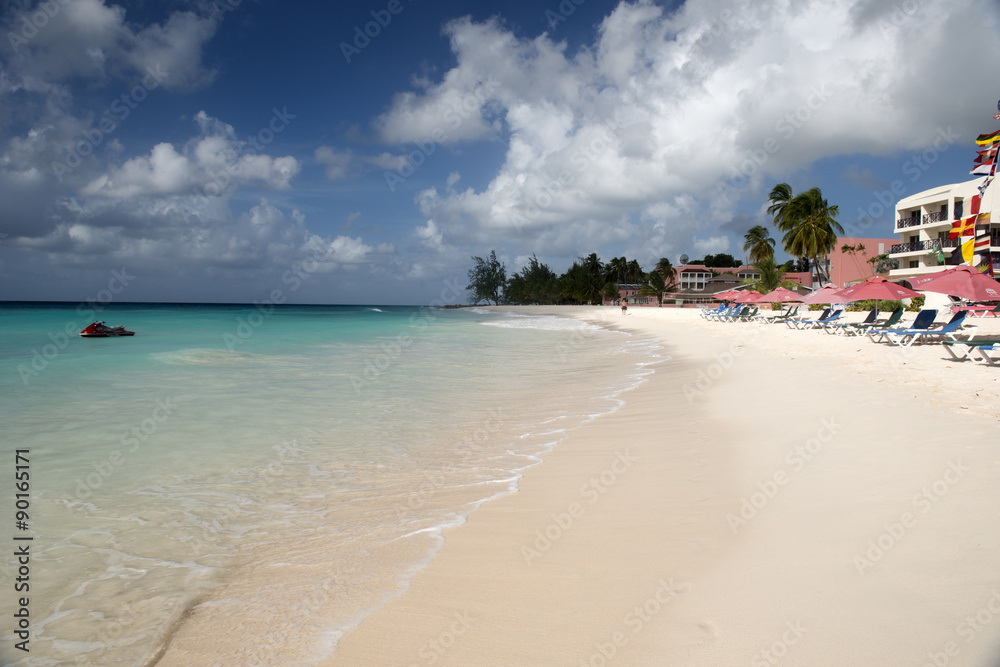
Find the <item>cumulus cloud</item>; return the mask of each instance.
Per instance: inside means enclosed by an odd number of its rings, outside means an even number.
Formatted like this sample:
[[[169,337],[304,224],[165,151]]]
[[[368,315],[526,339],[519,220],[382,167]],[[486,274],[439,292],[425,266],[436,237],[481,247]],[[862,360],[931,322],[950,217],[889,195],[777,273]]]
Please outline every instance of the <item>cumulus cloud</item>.
[[[457,64],[437,81],[395,97],[391,107],[375,123],[384,140],[397,142],[482,140],[502,137],[507,147],[504,163],[484,188],[440,192],[432,187],[416,198],[423,215],[457,244],[500,239],[532,252],[561,253],[571,247],[595,247],[632,235],[638,248],[653,236],[666,245],[684,240],[707,252],[725,250],[724,238],[710,233],[731,218],[742,196],[820,159],[857,152],[879,155],[927,146],[943,131],[977,132],[979,116],[953,104],[969,97],[969,81],[987,80],[1000,52],[1000,44],[975,0],[935,0],[903,6],[847,0],[800,2],[777,0],[758,3],[692,0],[671,12],[644,0],[620,3],[600,24],[595,41],[574,51],[547,36],[520,38],[496,19],[477,23],[468,18],[452,22],[446,29]],[[976,49],[954,48],[974,42]]]
[[[110,169],[84,186],[80,191],[82,195],[124,199],[147,196],[183,195],[217,196],[244,183],[251,183],[275,189],[289,189],[291,180],[301,169],[297,160],[291,156],[275,157],[258,154],[238,140],[232,127],[200,111],[195,117],[203,135],[190,141],[179,151],[170,143],[160,143],[153,147],[148,156],[138,156]]]
[[[215,34],[219,16],[211,12],[197,14],[191,11],[171,12],[164,22],[141,27],[127,23],[125,8],[105,4],[104,0],[61,0],[21,6],[21,11],[8,13],[0,53],[8,57],[11,75],[25,85],[31,86],[38,81],[61,82],[72,76],[86,77],[103,84],[117,77],[144,76],[149,68],[158,68],[168,73],[162,84],[171,89],[192,89],[210,82],[215,74],[200,63],[203,45]]]

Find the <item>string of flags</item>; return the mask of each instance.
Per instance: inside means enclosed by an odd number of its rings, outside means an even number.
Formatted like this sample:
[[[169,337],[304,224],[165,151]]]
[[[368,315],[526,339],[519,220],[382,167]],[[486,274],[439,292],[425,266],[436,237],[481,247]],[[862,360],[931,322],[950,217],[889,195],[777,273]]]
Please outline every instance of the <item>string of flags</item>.
[[[990,255],[991,236],[990,227],[990,211],[980,213],[981,201],[996,175],[997,160],[1000,149],[1000,129],[991,133],[979,135],[976,140],[977,154],[971,174],[986,176],[978,188],[979,194],[972,197],[969,216],[955,221],[949,233],[950,239],[970,237],[968,241],[964,241],[952,252],[948,264],[969,264],[988,274],[993,275],[992,263]],[[993,118],[1000,121],[1000,100]]]

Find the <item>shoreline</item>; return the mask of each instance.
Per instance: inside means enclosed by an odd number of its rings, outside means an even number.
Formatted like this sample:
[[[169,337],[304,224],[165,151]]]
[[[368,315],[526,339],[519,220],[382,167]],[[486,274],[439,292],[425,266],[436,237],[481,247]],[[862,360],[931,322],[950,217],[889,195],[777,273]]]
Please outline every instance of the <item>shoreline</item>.
[[[733,665],[780,655],[783,665],[919,664],[941,654],[953,664],[980,665],[996,650],[1000,627],[957,625],[987,607],[1000,583],[995,568],[1000,542],[988,519],[1000,509],[1000,458],[989,447],[997,421],[997,369],[942,361],[939,344],[900,352],[862,341],[771,325],[753,335],[754,325],[701,322],[694,311],[634,308],[627,317],[608,316],[612,308],[528,307],[518,311],[561,315],[659,337],[673,358],[658,365],[649,380],[623,397],[626,405],[576,429],[538,465],[525,471],[518,492],[481,506],[461,528],[449,531],[436,558],[412,579],[410,588],[346,633],[328,665],[650,664]]]
[[[156,665],[213,665],[219,660],[271,664],[282,661],[313,665],[333,654],[338,638],[407,588],[412,577],[433,561],[444,541],[442,533],[452,534],[479,507],[516,491],[519,479],[578,426],[622,407],[621,394],[645,381],[646,369],[655,345],[566,318],[509,318],[481,313],[466,323],[470,338],[493,342],[488,348],[478,342],[476,358],[481,369],[466,369],[465,375],[482,376],[482,369],[501,364],[508,368],[483,377],[481,383],[463,384],[462,397],[446,401],[442,390],[433,393],[433,402],[478,406],[483,413],[456,412],[453,420],[414,422],[399,435],[419,442],[420,430],[433,430],[435,444],[424,450],[416,474],[390,479],[382,475],[372,495],[333,497],[333,505],[317,513],[322,534],[308,532],[274,549],[254,551],[254,559],[196,605],[175,629]],[[366,522],[366,538],[342,546],[352,534],[327,530],[344,522]],[[398,535],[379,518],[405,518],[414,513],[428,516],[412,520]],[[529,347],[506,347],[517,340],[525,341]],[[432,359],[427,370],[439,368],[442,360]],[[352,487],[367,486],[354,478]],[[581,390],[565,392],[578,383]],[[480,327],[484,320],[497,326]],[[313,544],[306,551],[299,542]]]

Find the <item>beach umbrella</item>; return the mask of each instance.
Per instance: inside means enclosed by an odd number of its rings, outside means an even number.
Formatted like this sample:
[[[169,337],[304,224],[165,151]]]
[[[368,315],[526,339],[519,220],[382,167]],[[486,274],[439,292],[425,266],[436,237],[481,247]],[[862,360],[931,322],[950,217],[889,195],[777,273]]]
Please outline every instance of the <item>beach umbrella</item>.
[[[745,291],[740,294],[734,298],[734,303],[750,303],[757,302],[763,295],[757,292],[751,291]]]
[[[781,287],[779,287],[774,290],[762,296],[755,301],[758,303],[780,303],[792,301],[799,301],[803,298],[799,294],[791,290]]]
[[[839,298],[840,288],[833,284],[828,284],[801,299],[802,303],[806,304],[841,303],[844,301]]]
[[[873,276],[863,282],[841,290],[840,295],[846,303],[861,300],[872,299],[876,300],[876,311],[878,311],[878,300],[898,300],[922,296],[917,292],[879,276]]]
[[[839,294],[844,302],[850,302],[869,299],[880,300],[898,300],[921,296],[919,293],[879,276],[874,276],[861,283],[842,289]]]
[[[730,289],[725,291],[714,294],[713,299],[727,301],[733,299],[738,296],[745,293],[745,290]]]
[[[941,293],[971,301],[995,301],[1000,300],[1000,283],[972,266],[966,265],[961,265],[938,272],[908,280],[915,290]]]

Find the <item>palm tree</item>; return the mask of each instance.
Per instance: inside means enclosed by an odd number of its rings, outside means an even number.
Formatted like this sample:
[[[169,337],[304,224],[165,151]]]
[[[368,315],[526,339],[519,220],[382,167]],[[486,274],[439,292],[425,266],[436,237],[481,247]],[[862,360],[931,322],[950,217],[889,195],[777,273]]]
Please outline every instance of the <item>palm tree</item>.
[[[645,273],[637,260],[630,260],[626,266],[626,275],[629,283],[635,284],[640,283],[645,275]]]
[[[788,289],[794,289],[800,285],[792,281],[786,281],[782,278],[793,267],[790,260],[779,267],[772,256],[759,261],[753,264],[760,275],[760,279],[745,279],[741,283],[749,286],[752,290],[765,294],[770,292],[779,287],[784,287]]]
[[[676,276],[672,264],[668,258],[662,257],[658,261],[655,270],[661,274],[664,278],[664,282],[666,286],[666,291],[676,291]]]
[[[622,283],[627,282],[626,276],[627,268],[627,261],[624,256],[612,258],[604,267],[605,277],[609,282],[613,281],[616,285]]]
[[[839,213],[839,207],[835,205],[831,206],[823,197],[820,189],[816,187],[794,196],[789,185],[783,183],[775,186],[769,198],[771,205],[767,208],[768,213],[773,215],[775,227],[784,232],[783,242],[784,248],[789,254],[811,260],[816,269],[818,281],[822,284],[830,279],[824,272],[819,260],[824,257],[835,247],[838,233],[843,233],[843,227],[834,219]]]
[[[593,276],[600,276],[603,272],[605,267],[596,253],[592,253],[585,258],[582,257],[578,258],[587,271]]]
[[[602,275],[592,273],[592,264],[588,261],[591,257],[596,259],[596,255],[592,255],[588,258],[579,258],[580,262],[575,262],[559,280],[560,293],[563,298],[580,303],[585,303],[589,305],[600,300],[603,294],[605,283]]]
[[[646,295],[653,295],[657,296],[658,303],[662,304],[663,295],[667,290],[667,286],[662,273],[654,270],[646,274],[639,290],[639,294]]]
[[[789,205],[793,198],[792,189],[787,183],[778,183],[772,190],[769,196],[770,205],[767,210],[768,214],[773,216],[774,225],[781,231],[789,231],[786,227],[786,214]]]
[[[751,263],[755,263],[767,258],[774,256],[774,250],[775,240],[771,238],[767,228],[761,225],[755,225],[748,230],[744,237],[745,242],[743,248],[744,252],[747,252]]]

